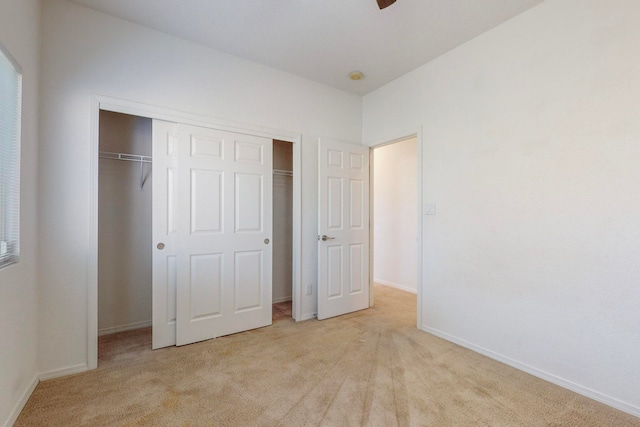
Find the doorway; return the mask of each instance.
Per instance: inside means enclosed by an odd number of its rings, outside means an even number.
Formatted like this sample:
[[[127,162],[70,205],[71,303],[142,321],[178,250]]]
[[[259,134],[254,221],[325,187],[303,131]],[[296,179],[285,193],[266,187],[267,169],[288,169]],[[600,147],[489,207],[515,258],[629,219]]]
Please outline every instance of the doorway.
[[[374,306],[374,278],[380,279],[385,284],[414,294],[416,301],[416,322],[419,328],[421,324],[420,285],[422,281],[418,260],[422,259],[420,210],[422,186],[422,169],[421,130],[414,134],[367,146],[346,143],[333,140],[319,140],[319,198],[318,257],[318,319],[325,319]],[[376,216],[374,210],[375,192],[375,150],[380,159],[387,162],[378,165],[378,181],[381,188],[386,185],[386,200],[379,195],[382,205],[390,209],[390,214],[378,211],[381,221],[394,226],[383,237],[378,236],[378,243],[393,251],[400,244],[400,268],[403,275],[399,278],[387,275],[390,279],[373,275],[379,272],[374,269],[374,231]],[[399,226],[407,222],[411,226],[395,239]],[[402,212],[406,218],[401,218],[396,212]]]
[[[418,219],[416,214],[418,207],[417,138],[415,136],[389,144],[372,148],[372,206],[373,218],[371,227],[373,231],[372,247],[373,251],[373,281],[378,284],[395,288],[416,294],[418,285],[417,276],[418,254]]]
[[[151,193],[151,119],[106,111],[100,111],[99,160],[98,245],[98,336],[106,335],[151,326]]]
[[[293,279],[292,275],[293,267],[292,259],[293,253],[293,144],[287,141],[273,140],[273,251],[272,284],[272,321],[283,319],[292,318]]]
[[[421,295],[422,269],[419,264],[422,257],[422,227],[421,220],[422,164],[421,131],[417,133],[374,145],[370,148],[371,164],[371,223],[370,230],[371,248],[370,261],[371,293],[370,306],[374,305],[375,289],[394,288],[416,295],[416,325],[419,330],[422,324]]]
[[[100,110],[98,200],[98,329],[100,362],[113,357],[113,343],[128,340],[140,341],[137,336],[150,333],[152,312],[151,229],[152,198],[151,179],[151,147],[152,141],[151,120],[146,118]]]

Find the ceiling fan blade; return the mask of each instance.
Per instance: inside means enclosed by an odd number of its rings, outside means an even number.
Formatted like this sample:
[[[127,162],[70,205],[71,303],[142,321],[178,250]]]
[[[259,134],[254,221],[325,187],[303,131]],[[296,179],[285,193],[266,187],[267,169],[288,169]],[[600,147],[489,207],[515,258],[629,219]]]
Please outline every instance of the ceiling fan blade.
[[[381,10],[393,4],[397,0],[377,0],[378,5],[380,9]]]

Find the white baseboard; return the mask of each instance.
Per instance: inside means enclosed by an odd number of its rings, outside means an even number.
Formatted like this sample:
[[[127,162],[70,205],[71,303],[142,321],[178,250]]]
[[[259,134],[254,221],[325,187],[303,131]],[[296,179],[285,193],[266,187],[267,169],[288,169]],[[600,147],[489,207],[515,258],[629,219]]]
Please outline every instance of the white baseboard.
[[[423,325],[422,330],[446,340],[503,363],[564,388],[570,390],[599,402],[640,418],[640,407],[628,403],[586,387],[545,371],[476,345],[467,341],[448,334],[442,331]]]
[[[302,317],[296,321],[303,321],[317,318],[317,313],[308,313],[303,315],[302,316]]]
[[[395,288],[403,291],[415,294],[417,294],[417,290],[412,288],[401,285],[383,280],[374,278],[374,282],[384,286]]]
[[[148,327],[152,326],[152,320],[137,322],[129,324],[111,327],[100,329],[98,331],[98,336],[106,335],[131,330]]]
[[[38,376],[34,376],[30,384],[28,385],[20,399],[17,403],[14,408],[11,412],[8,418],[3,425],[5,427],[10,427],[14,424],[39,382]]]
[[[43,381],[56,378],[88,371],[88,364],[78,364],[80,365],[69,366],[71,367],[62,368],[45,372],[38,374],[38,380]]]
[[[272,301],[273,304],[290,301],[292,300],[292,296],[284,296],[286,297],[273,298]]]

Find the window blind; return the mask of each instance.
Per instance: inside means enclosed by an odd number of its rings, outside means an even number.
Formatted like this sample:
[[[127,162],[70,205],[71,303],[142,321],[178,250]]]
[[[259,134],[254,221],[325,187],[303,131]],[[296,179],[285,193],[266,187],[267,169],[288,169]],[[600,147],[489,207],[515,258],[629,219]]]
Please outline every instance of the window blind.
[[[20,142],[21,120],[22,78],[20,67],[0,44],[0,268],[19,261],[19,223],[20,215],[19,211],[20,199]]]

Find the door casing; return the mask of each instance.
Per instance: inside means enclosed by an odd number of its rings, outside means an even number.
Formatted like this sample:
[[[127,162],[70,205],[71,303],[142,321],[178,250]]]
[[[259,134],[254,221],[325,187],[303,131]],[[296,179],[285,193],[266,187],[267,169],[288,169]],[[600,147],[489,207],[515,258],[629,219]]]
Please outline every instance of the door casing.
[[[301,207],[301,164],[301,134],[289,131],[266,128],[252,125],[217,119],[206,116],[174,110],[167,108],[104,96],[93,95],[91,109],[90,177],[89,242],[89,250],[87,262],[88,279],[87,288],[87,369],[96,369],[98,362],[98,215],[99,133],[99,112],[102,110],[148,118],[206,127],[281,140],[293,143],[293,235],[292,284],[293,316],[294,320],[300,320],[302,304],[301,265]]]

